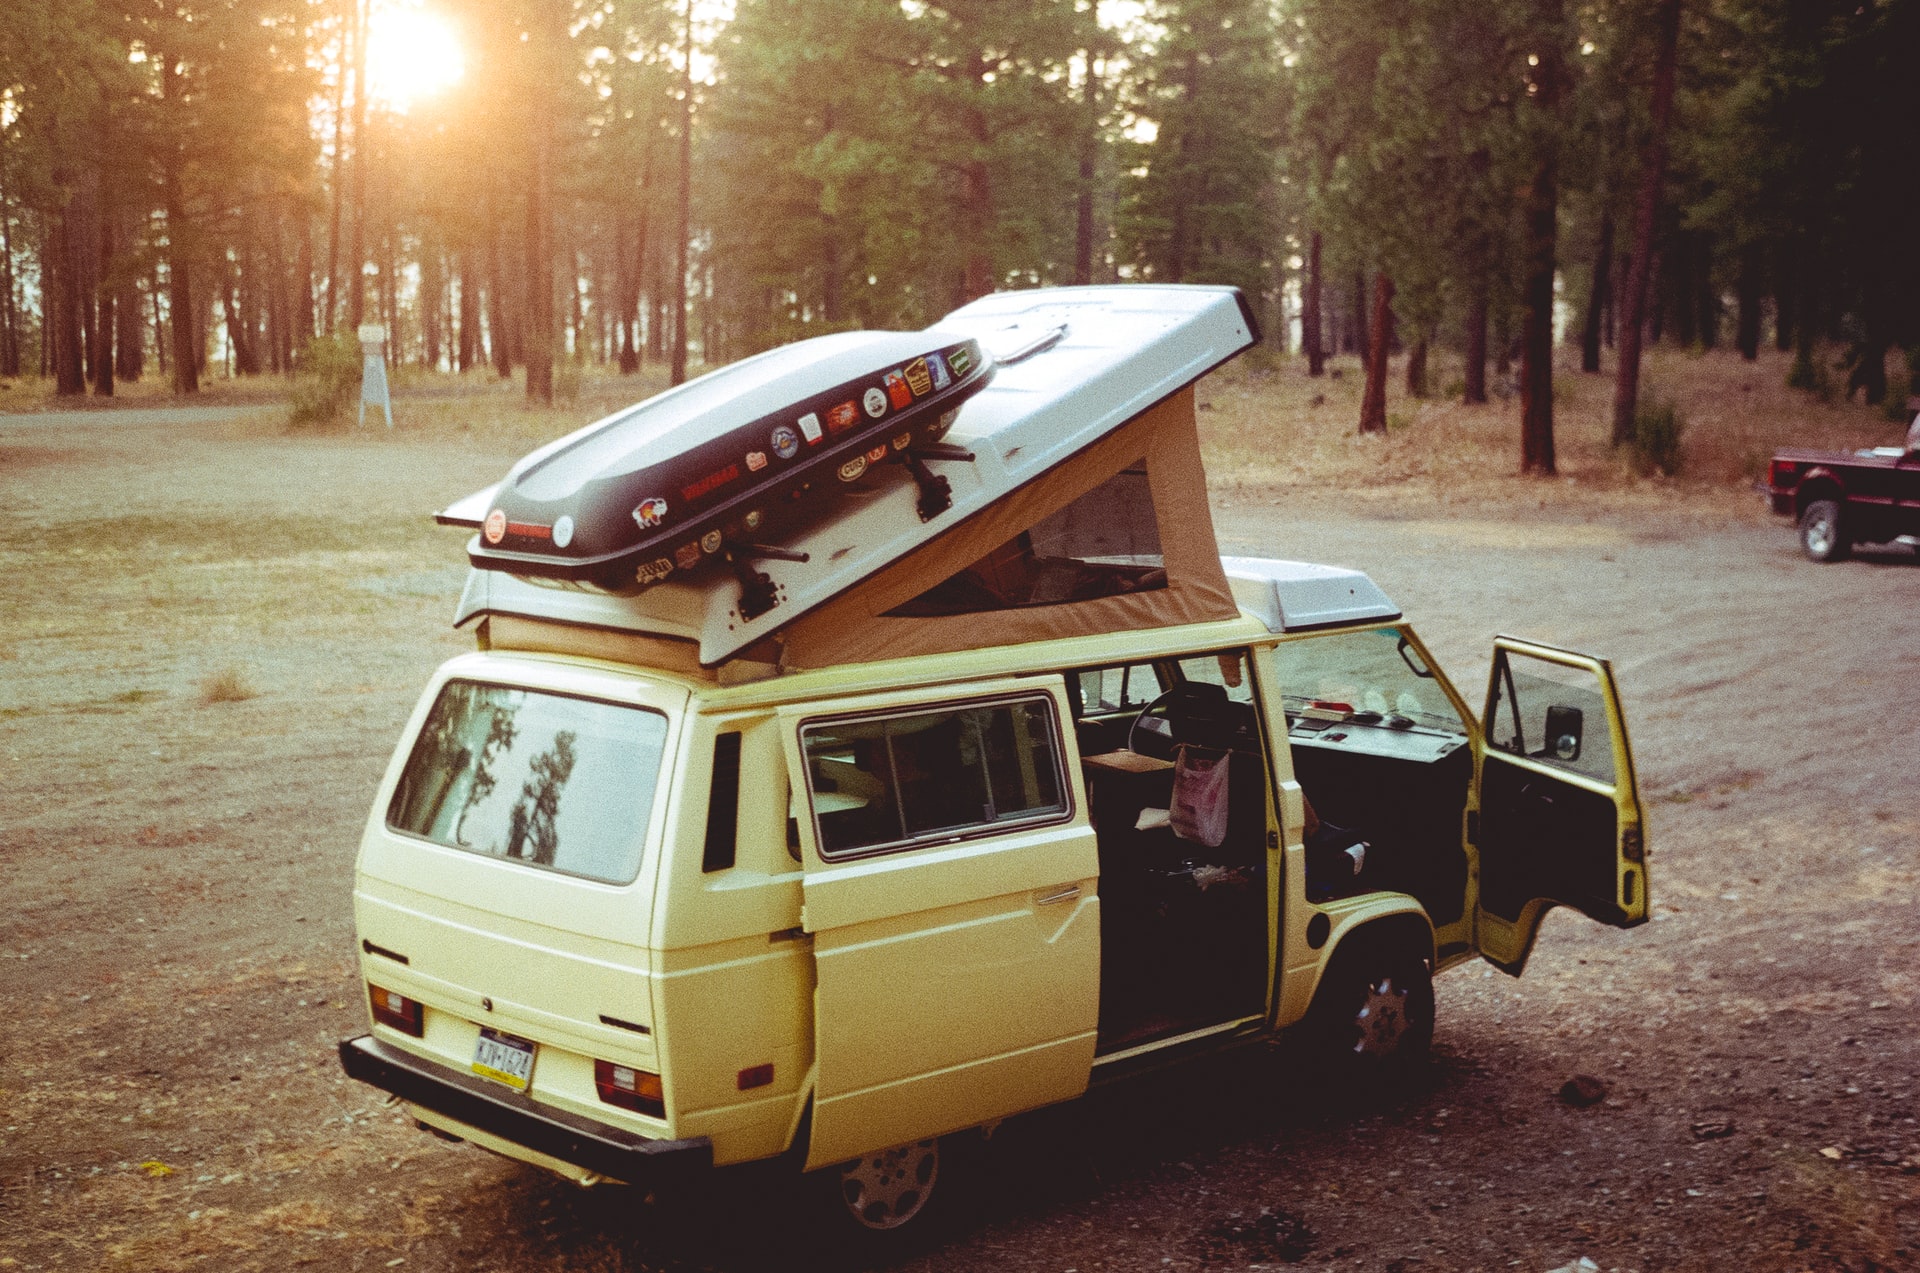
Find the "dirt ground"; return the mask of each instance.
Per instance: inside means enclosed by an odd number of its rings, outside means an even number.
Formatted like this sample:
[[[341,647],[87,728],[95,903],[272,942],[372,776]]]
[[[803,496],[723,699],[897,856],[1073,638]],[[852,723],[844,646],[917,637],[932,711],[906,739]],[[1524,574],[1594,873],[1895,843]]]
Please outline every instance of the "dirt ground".
[[[1332,1113],[1265,1051],[1163,1074],[1008,1124],[964,1165],[950,1226],[900,1268],[1100,1271],[1265,1268],[1399,1270],[1920,1270],[1920,805],[1912,794],[1920,741],[1920,556],[1900,551],[1819,567],[1752,500],[1606,496],[1539,482],[1460,500],[1216,480],[1222,549],[1364,567],[1404,606],[1470,699],[1481,695],[1494,632],[1534,636],[1612,657],[1624,688],[1649,818],[1655,922],[1625,934],[1558,912],[1520,981],[1474,965],[1440,979],[1437,1054],[1426,1089],[1378,1113]],[[496,479],[518,450],[444,439],[288,438],[240,408],[216,415],[105,413],[0,418],[0,1005],[0,1269],[790,1270],[829,1263],[796,1234],[793,1198],[760,1177],[723,1175],[664,1197],[575,1188],[474,1149],[428,1138],[339,1073],[332,1045],[364,1025],[351,951],[351,864],[371,793],[424,676],[469,639],[447,627],[463,573],[460,535],[429,524],[432,508]],[[1578,1109],[1556,1095],[1575,1073],[1604,1080],[1605,1099]]]

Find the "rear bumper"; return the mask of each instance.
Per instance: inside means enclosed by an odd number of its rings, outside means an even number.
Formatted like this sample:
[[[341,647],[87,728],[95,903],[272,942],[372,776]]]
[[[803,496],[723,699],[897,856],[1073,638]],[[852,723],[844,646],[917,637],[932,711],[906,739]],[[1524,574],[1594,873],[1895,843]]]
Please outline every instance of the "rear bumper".
[[[407,1102],[547,1156],[631,1184],[643,1185],[707,1169],[713,1162],[709,1139],[654,1140],[541,1104],[486,1081],[403,1052],[365,1035],[343,1040],[337,1049],[348,1076],[390,1093]]]

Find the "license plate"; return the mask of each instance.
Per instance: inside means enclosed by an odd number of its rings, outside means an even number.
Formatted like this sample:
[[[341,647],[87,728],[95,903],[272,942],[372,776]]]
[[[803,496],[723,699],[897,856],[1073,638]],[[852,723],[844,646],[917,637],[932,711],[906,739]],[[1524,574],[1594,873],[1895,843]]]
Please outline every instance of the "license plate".
[[[483,1027],[477,1041],[471,1068],[474,1073],[523,1092],[529,1087],[536,1046],[533,1042]]]

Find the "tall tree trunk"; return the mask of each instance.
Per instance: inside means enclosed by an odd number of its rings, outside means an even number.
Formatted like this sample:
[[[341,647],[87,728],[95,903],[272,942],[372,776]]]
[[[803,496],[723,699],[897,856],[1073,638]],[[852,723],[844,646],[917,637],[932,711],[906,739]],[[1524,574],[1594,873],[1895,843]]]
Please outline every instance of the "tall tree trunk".
[[[1302,303],[1302,339],[1311,377],[1323,376],[1325,369],[1325,352],[1322,341],[1322,235],[1316,230],[1309,235],[1308,272]]]
[[[1693,303],[1697,307],[1699,341],[1703,350],[1711,350],[1717,347],[1720,298],[1713,281],[1714,243],[1710,233],[1701,230],[1696,237],[1696,246]]]
[[[44,307],[52,338],[52,367],[58,396],[80,395],[85,392],[81,291],[71,204],[51,219],[46,265],[51,266],[51,279],[46,282],[47,297]]]
[[[1744,247],[1740,255],[1736,344],[1743,358],[1749,362],[1756,361],[1761,334],[1761,307],[1763,291],[1762,273],[1764,266],[1761,246],[1756,243]]]
[[[0,293],[0,369],[0,376],[17,377],[21,374],[19,307],[15,273],[12,231],[13,207],[5,180],[6,165],[4,151],[0,149]],[[0,147],[4,147],[6,139],[4,131],[0,129]]]
[[[444,300],[446,265],[437,241],[429,238],[422,242],[420,250],[421,279],[418,311],[422,330],[422,363],[429,370],[437,370],[441,354],[445,319]]]
[[[1675,83],[1680,0],[1659,0],[1655,18],[1659,41],[1651,98],[1651,131],[1644,159],[1635,213],[1633,248],[1622,303],[1611,437],[1616,447],[1634,440],[1643,329],[1656,218],[1664,176],[1666,140]]]
[[[994,290],[994,267],[990,241],[993,229],[994,194],[989,169],[984,159],[974,158],[963,165],[962,219],[966,245],[960,299],[962,303],[987,295]],[[985,114],[975,106],[963,111],[967,125],[969,142],[976,152],[984,151],[992,140]]]
[[[1350,323],[1354,348],[1365,367],[1371,365],[1371,349],[1367,321],[1367,309],[1364,271],[1356,268],[1352,276]]]
[[[1521,385],[1522,413],[1522,473],[1549,476],[1556,474],[1553,422],[1552,309],[1557,240],[1557,159],[1550,145],[1537,161],[1526,197],[1526,270],[1524,283]]]
[[[1085,74],[1083,85],[1084,116],[1081,136],[1076,197],[1076,221],[1074,283],[1083,286],[1091,284],[1093,280],[1095,213],[1095,183],[1099,145],[1099,102],[1100,70],[1093,49],[1084,50]],[[1098,30],[1099,0],[1093,0],[1090,18],[1091,30]]]
[[[1373,352],[1366,365],[1366,379],[1359,425],[1360,433],[1385,433],[1387,429],[1385,402],[1389,357],[1393,337],[1391,304],[1395,291],[1394,283],[1385,272],[1376,273],[1368,348]]]
[[[489,216],[486,229],[489,281],[487,289],[488,335],[493,365],[501,379],[510,379],[512,375],[514,342],[509,327],[507,262],[501,249],[501,240],[504,230]]]
[[[350,244],[346,263],[348,290],[347,326],[357,329],[365,320],[365,248],[368,85],[366,71],[370,0],[356,0],[355,15],[353,113],[351,176]]]
[[[1410,349],[1405,374],[1406,389],[1409,396],[1416,399],[1425,399],[1429,396],[1428,377],[1428,362],[1430,343],[1430,333],[1423,332]]]
[[[358,16],[359,0],[339,0],[341,29],[331,114],[333,122],[333,149],[328,173],[329,195],[329,215],[324,300],[319,322],[321,332],[331,332],[340,307],[340,276],[341,236],[346,180],[344,169],[347,136],[346,87],[350,68],[354,60],[354,32]]]
[[[679,171],[676,210],[676,236],[672,287],[674,328],[670,378],[671,386],[685,382],[688,362],[688,278],[690,241],[691,136],[694,82],[692,68],[693,36],[693,0],[686,0],[685,10],[679,146]]]
[[[1484,268],[1475,268],[1470,281],[1465,322],[1465,356],[1463,401],[1468,404],[1484,404],[1487,400],[1486,375],[1487,368],[1489,304],[1488,282]]]
[[[288,371],[293,371],[295,357],[315,335],[315,309],[312,219],[307,208],[301,206],[296,213],[299,227],[292,301],[293,315],[288,334]]]
[[[552,211],[550,206],[552,173],[549,76],[551,68],[548,57],[537,58],[535,72],[541,81],[535,95],[539,104],[531,111],[533,167],[525,202],[525,245],[526,259],[523,318],[526,372],[525,391],[528,401],[549,404],[553,401],[554,304]],[[534,37],[543,45],[554,37],[544,29]]]
[[[113,278],[116,253],[114,229],[115,215],[110,205],[98,209],[98,247],[95,270],[97,301],[94,347],[94,391],[97,396],[112,397],[115,391],[115,340],[118,330],[116,315],[116,287],[109,281]]]
[[[119,381],[134,382],[141,378],[144,368],[144,347],[140,289],[130,263],[118,275],[117,295],[114,308],[116,376]],[[121,224],[123,232],[128,226],[124,219]]]
[[[477,365],[479,326],[479,285],[470,241],[458,257],[458,327],[455,371],[465,373]]]
[[[1614,228],[1612,213],[1608,209],[1602,218],[1582,339],[1582,371],[1590,373],[1599,373],[1605,311],[1608,306],[1611,287]]]
[[[1784,353],[1794,349],[1795,330],[1803,320],[1801,294],[1787,240],[1776,245],[1773,263],[1772,276],[1775,307],[1774,342],[1777,351]]]
[[[160,376],[167,377],[169,373],[169,351],[170,327],[163,319],[161,304],[162,287],[159,270],[159,263],[156,259],[151,272],[149,296],[151,306],[156,358]]]

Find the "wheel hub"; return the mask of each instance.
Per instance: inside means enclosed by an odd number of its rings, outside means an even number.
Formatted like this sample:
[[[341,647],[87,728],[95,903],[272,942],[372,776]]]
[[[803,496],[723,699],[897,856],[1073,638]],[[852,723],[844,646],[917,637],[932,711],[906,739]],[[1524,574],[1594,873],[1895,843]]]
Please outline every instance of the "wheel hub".
[[[924,1208],[938,1173],[938,1142],[926,1140],[869,1154],[843,1168],[841,1182],[842,1199],[855,1221],[868,1229],[893,1229],[907,1223]]]
[[[1390,1056],[1398,1049],[1410,1027],[1406,1007],[1408,991],[1396,985],[1390,976],[1369,983],[1366,994],[1355,1015],[1354,1022],[1358,1035],[1353,1050],[1356,1054],[1379,1057]]]
[[[1806,529],[1807,543],[1808,548],[1817,553],[1825,553],[1831,549],[1833,542],[1833,527],[1826,518],[1816,518],[1809,522]]]

